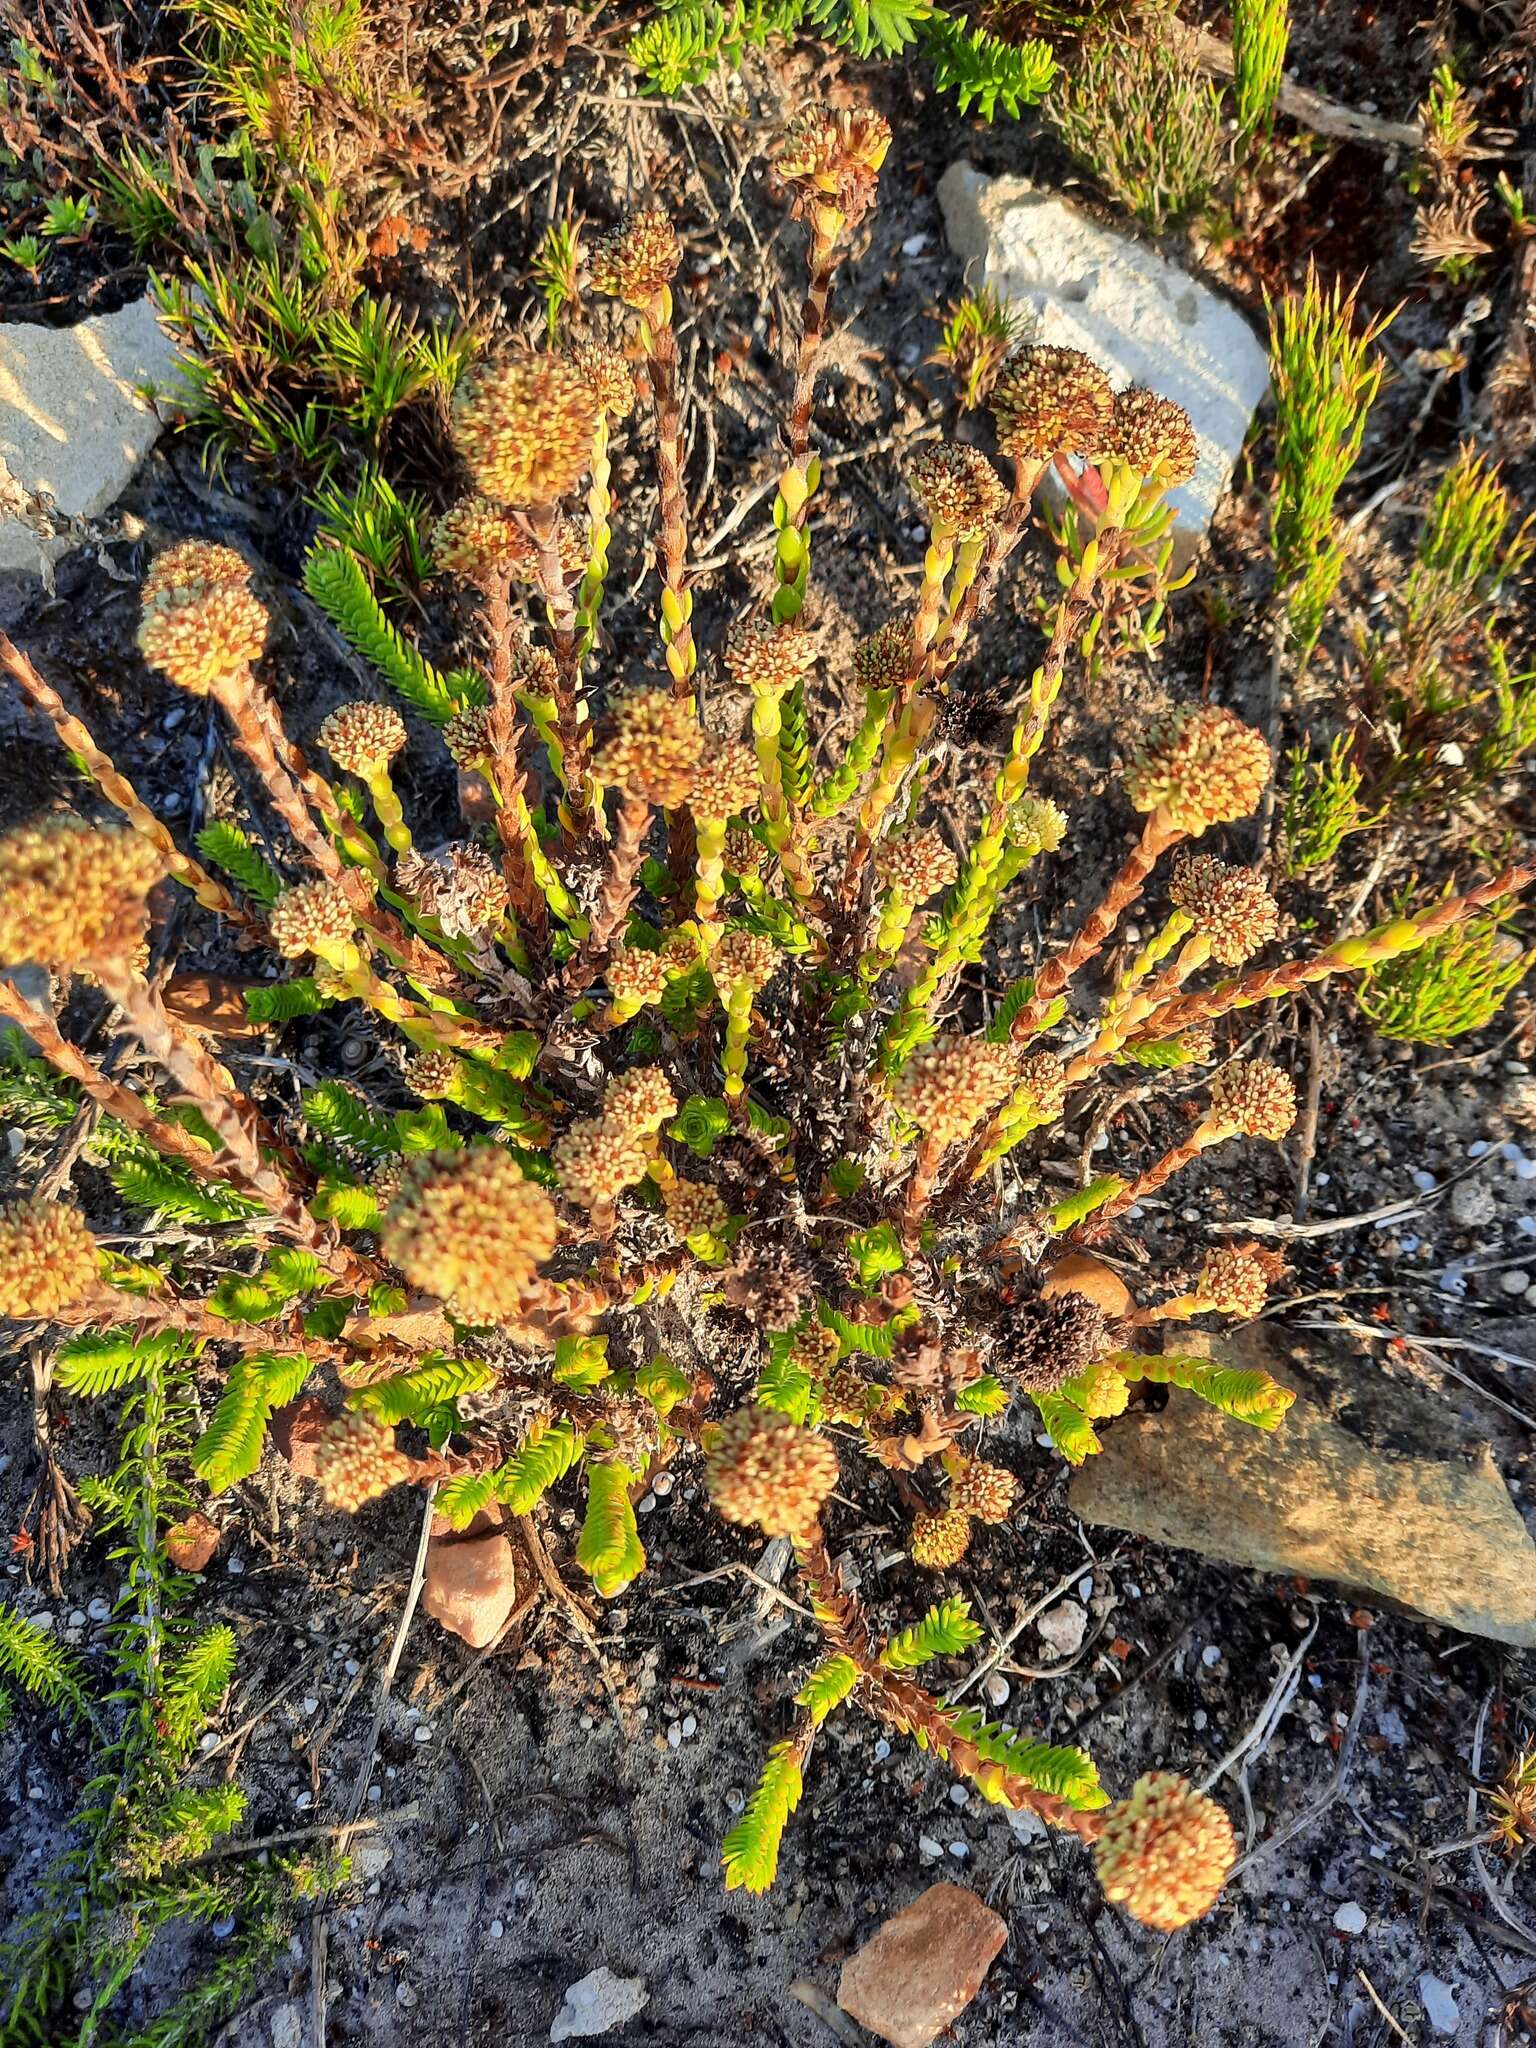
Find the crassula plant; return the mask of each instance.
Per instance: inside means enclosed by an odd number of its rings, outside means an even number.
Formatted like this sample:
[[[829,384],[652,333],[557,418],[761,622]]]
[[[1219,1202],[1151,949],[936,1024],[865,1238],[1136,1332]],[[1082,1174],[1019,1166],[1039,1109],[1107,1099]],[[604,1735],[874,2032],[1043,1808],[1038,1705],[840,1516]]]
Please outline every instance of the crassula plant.
[[[812,110],[772,146],[772,175],[810,234],[809,280],[774,504],[772,574],[708,646],[696,631],[672,282],[682,251],[670,220],[643,210],[590,252],[589,285],[611,314],[559,351],[482,350],[453,401],[462,486],[431,538],[439,578],[469,594],[480,630],[463,667],[441,669],[393,624],[355,556],[322,543],[305,587],[399,696],[346,704],[300,738],[279,710],[268,600],[239,552],[193,539],[159,553],[144,583],[140,652],[171,685],[212,700],[263,795],[263,843],[227,817],[181,848],[28,658],[0,642],[7,666],[127,823],[119,829],[54,816],[0,839],[0,955],[94,978],[162,1081],[117,1078],[7,982],[0,1008],[32,1041],[7,1087],[10,1111],[47,1127],[93,1105],[89,1150],[127,1198],[170,1210],[216,1237],[224,1278],[211,1287],[193,1255],[163,1268],[98,1247],[80,1210],[24,1199],[0,1216],[0,1310],[62,1330],[57,1383],[86,1391],[129,1383],[148,1345],[197,1351],[219,1393],[196,1463],[219,1486],[254,1469],[269,1416],[309,1385],[331,1401],[314,1479],[333,1506],[355,1512],[393,1487],[434,1485],[436,1509],[461,1527],[492,1502],[526,1516],[549,1490],[582,1505],[574,1564],[613,1597],[648,1569],[633,1503],[664,1465],[696,1467],[723,1522],[788,1543],[821,1640],[784,1738],[723,1852],[729,1885],[767,1886],[821,1723],[853,1705],[940,1756],[986,1794],[1092,1843],[1107,1895],[1155,1929],[1208,1911],[1235,1856],[1226,1816],[1180,1780],[1155,1771],[1113,1804],[1089,1758],[953,1704],[916,1674],[980,1638],[964,1600],[946,1596],[893,1635],[878,1634],[839,1562],[840,1483],[883,1489],[917,1566],[941,1573],[964,1556],[974,1524],[1019,1520],[1017,1475],[982,1449],[987,1421],[1023,1403],[1073,1463],[1143,1381],[1178,1384],[1246,1425],[1274,1429],[1291,1397],[1266,1376],[1155,1344],[1169,1323],[1258,1312],[1277,1267],[1256,1245],[1195,1246],[1138,1309],[1094,1286],[1086,1250],[1133,1223],[1137,1205],[1210,1148],[1285,1138],[1297,1104],[1281,1066],[1229,1052],[1224,1028],[1256,1002],[1408,952],[1531,878],[1519,870],[1311,956],[1254,964],[1279,929],[1267,881],[1201,843],[1259,805],[1272,765],[1264,738],[1220,703],[1191,703],[1150,722],[1132,749],[1105,830],[1137,832],[1101,899],[983,1009],[970,970],[1067,839],[1068,819],[1030,784],[1055,704],[1107,602],[1129,533],[1148,533],[1196,457],[1184,412],[1064,348],[1014,348],[991,381],[995,444],[924,447],[908,471],[929,534],[915,592],[830,676],[811,600],[821,474],[811,435],[814,380],[837,272],[873,196],[889,135],[876,114]],[[306,1090],[303,1120],[240,1078],[146,978],[145,936],[174,886],[287,967],[247,996],[271,1026],[345,1006],[388,1047],[417,1106],[390,1114],[333,1078]],[[1094,470],[1097,525],[1078,532],[999,761],[949,743],[950,688],[1054,464]],[[1111,1069],[1174,1075],[1194,1114],[1160,1149],[1063,1194],[1037,1171]],[[648,437],[657,463],[654,658],[617,661],[604,640],[614,442]],[[430,727],[470,825],[449,845],[418,844],[391,766]],[[1108,954],[1132,908],[1150,937]],[[704,1324],[714,1335],[684,1355],[675,1332]]]

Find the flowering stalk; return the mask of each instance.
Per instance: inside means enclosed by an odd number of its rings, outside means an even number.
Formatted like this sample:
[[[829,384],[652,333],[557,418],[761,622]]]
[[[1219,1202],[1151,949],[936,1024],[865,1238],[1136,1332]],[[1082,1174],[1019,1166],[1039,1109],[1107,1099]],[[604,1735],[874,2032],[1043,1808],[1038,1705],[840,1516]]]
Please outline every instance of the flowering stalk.
[[[263,928],[198,862],[180,851],[166,827],[156,818],[109,756],[101,749],[84,723],[67,709],[60,697],[27,657],[0,632],[0,660],[32,704],[49,718],[63,746],[81,759],[102,793],[124,814],[132,828],[148,840],[163,857],[168,875],[190,890],[204,908],[228,920],[236,928],[255,935]]]
[[[813,793],[810,799],[810,808],[816,816],[824,818],[836,815],[856,792],[875,760],[894,701],[895,690],[872,688],[866,692],[863,717],[841,763]]]
[[[611,490],[610,423],[606,411],[599,416],[592,443],[591,468],[587,499],[588,522],[587,535],[588,559],[577,594],[578,637],[577,662],[584,665],[596,645],[598,623],[606,587],[612,531],[611,518],[613,501]]]
[[[568,800],[560,812],[569,835],[578,841],[588,836],[598,822],[590,764],[591,738],[586,705],[581,693],[578,616],[560,557],[558,511],[552,503],[527,508],[524,517],[536,547],[539,588],[546,604],[554,662],[552,674],[553,725],[558,743],[561,776]]]
[[[1174,1035],[1228,1013],[1290,993],[1337,974],[1358,972],[1417,949],[1443,932],[1472,918],[1483,908],[1536,882],[1536,863],[1510,866],[1487,882],[1459,896],[1451,897],[1420,915],[1391,920],[1358,937],[1337,941],[1314,957],[1294,960],[1224,981],[1211,990],[1170,1000],[1157,1007],[1144,1021],[1139,1037],[1155,1039]]]
[[[445,727],[445,739],[458,767],[481,774],[491,792],[502,851],[501,867],[513,916],[541,949],[547,936],[548,909],[553,907],[546,881],[537,871],[537,839],[525,799],[526,777],[520,742],[520,696],[514,681],[518,640],[510,604],[511,580],[507,569],[498,563],[481,581],[482,617],[490,653],[488,675],[490,707],[482,713],[473,709],[457,714]]]

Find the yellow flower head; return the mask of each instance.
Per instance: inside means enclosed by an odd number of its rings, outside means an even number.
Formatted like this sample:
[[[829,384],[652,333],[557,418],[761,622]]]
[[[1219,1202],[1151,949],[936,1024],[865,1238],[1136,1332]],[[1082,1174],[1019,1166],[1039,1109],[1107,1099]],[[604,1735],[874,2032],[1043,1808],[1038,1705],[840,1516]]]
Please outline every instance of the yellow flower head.
[[[987,458],[976,448],[937,442],[920,449],[911,461],[911,481],[935,528],[947,529],[963,540],[983,540],[995,529],[1008,505],[1008,494]]]
[[[274,946],[285,958],[298,959],[312,953],[324,956],[351,942],[356,924],[356,915],[344,891],[334,883],[317,879],[287,888],[278,897],[269,916],[269,927]]]
[[[1229,823],[1253,814],[1272,771],[1270,750],[1262,735],[1224,707],[1198,703],[1173,710],[1157,724],[1125,773],[1125,790],[1137,811],[1162,811],[1174,828],[1195,837],[1216,824]]]
[[[1016,459],[1046,461],[1059,454],[1094,460],[1103,453],[1108,441],[1115,400],[1105,372],[1084,353],[1065,347],[1038,346],[1022,349],[1005,364],[993,388],[990,403],[997,428],[999,450]]]
[[[721,821],[750,809],[757,802],[762,784],[755,751],[739,739],[718,737],[706,733],[701,757],[695,772],[690,800],[692,811],[701,819]]]
[[[1173,1773],[1151,1772],[1137,1780],[1128,1799],[1108,1809],[1094,1852],[1096,1870],[1106,1897],[1155,1932],[1173,1932],[1205,1916],[1215,1904],[1237,1856],[1235,1835],[1225,1810]]]
[[[32,1198],[0,1206],[0,1315],[20,1319],[46,1319],[91,1297],[100,1279],[98,1249],[81,1213],[70,1204]]]
[[[1271,1061],[1259,1060],[1246,1062],[1233,1061],[1214,1075],[1210,1087],[1210,1104],[1207,1121],[1250,1136],[1278,1142],[1286,1136],[1294,1125],[1297,1109],[1296,1088],[1291,1077]]]
[[[1189,917],[1197,933],[1209,940],[1212,955],[1221,965],[1238,966],[1277,934],[1279,922],[1277,904],[1259,870],[1232,866],[1208,854],[1187,854],[1176,866],[1170,891],[1174,904]]]
[[[599,781],[659,806],[674,809],[688,800],[704,749],[704,732],[690,703],[662,689],[635,690],[612,704],[609,736],[594,756],[593,772]]]
[[[473,366],[460,382],[453,399],[453,438],[479,492],[497,504],[518,508],[551,505],[575,488],[588,467],[597,410],[589,385],[570,361],[558,355],[521,352]]]
[[[706,1451],[706,1481],[715,1509],[728,1521],[759,1526],[766,1534],[799,1538],[814,1530],[822,1506],[839,1477],[836,1454],[829,1442],[775,1410],[754,1406],[737,1410],[719,1425]]]
[[[490,1144],[420,1154],[405,1165],[399,1191],[383,1219],[380,1238],[386,1255],[412,1285],[439,1297],[467,1321],[489,1323],[514,1319],[559,1239],[559,1220],[549,1194],[525,1178],[515,1160],[500,1147]]]
[[[1019,1060],[1010,1046],[993,1044],[984,1039],[958,1035],[943,1037],[913,1052],[891,1085],[891,1097],[898,1110],[916,1125],[920,1134],[942,1146],[961,1141],[1003,1100],[1015,1082]]]
[[[1176,488],[1192,478],[1198,461],[1198,444],[1188,413],[1179,405],[1143,387],[1132,387],[1115,398],[1107,452],[1140,476],[1156,475],[1165,488]]]
[[[599,242],[592,251],[589,273],[592,288],[641,312],[649,312],[660,294],[669,288],[682,258],[682,246],[669,216],[661,209],[644,209],[629,213],[616,231]]]
[[[125,830],[92,827],[74,816],[57,816],[14,829],[0,837],[0,960],[72,967],[132,958],[144,937],[147,895],[165,871],[162,855],[144,838]]]
[[[341,770],[365,778],[387,768],[406,743],[407,735],[404,720],[392,706],[372,701],[358,701],[341,706],[329,714],[318,729],[318,741]]]

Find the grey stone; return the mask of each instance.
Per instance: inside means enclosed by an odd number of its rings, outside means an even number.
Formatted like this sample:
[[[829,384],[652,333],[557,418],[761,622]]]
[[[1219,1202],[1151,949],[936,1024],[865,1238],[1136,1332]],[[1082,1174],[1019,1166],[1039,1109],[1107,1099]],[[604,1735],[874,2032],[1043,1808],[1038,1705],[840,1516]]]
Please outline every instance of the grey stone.
[[[1459,2011],[1453,1987],[1431,1973],[1423,1973],[1418,1980],[1418,1994],[1430,2026],[1440,2035],[1455,2036],[1459,2026]]]
[[[1471,1634],[1519,1646],[1536,1646],[1536,1549],[1483,1439],[1431,1393],[1393,1378],[1376,1358],[1257,1323],[1218,1342],[1214,1354],[1231,1367],[1263,1370],[1296,1392],[1296,1402],[1273,1433],[1234,1421],[1177,1389],[1161,1415],[1136,1409],[1103,1428],[1103,1453],[1088,1459],[1071,1481],[1070,1506],[1083,1519],[1276,1575],[1322,1579]],[[1178,1348],[1196,1348],[1186,1334]]]
[[[970,284],[991,286],[1032,315],[1030,340],[1080,349],[1100,363],[1118,388],[1141,383],[1186,408],[1199,443],[1199,463],[1192,481],[1169,495],[1176,513],[1175,558],[1187,559],[1203,536],[1230,477],[1268,380],[1266,353],[1242,314],[1209,286],[1155,250],[1018,177],[990,179],[962,160],[945,172],[938,192],[950,244],[967,263]]]
[[[600,1966],[568,1988],[562,2008],[552,2024],[549,2037],[552,2042],[603,2035],[637,2015],[650,2000],[644,1978],[620,1978],[605,1966]]]
[[[50,527],[97,518],[119,497],[160,432],[160,422],[139,387],[172,379],[179,358],[176,345],[160,325],[148,296],[111,314],[93,317],[64,330],[16,323],[0,326],[0,571],[35,572],[64,553],[72,541]]]

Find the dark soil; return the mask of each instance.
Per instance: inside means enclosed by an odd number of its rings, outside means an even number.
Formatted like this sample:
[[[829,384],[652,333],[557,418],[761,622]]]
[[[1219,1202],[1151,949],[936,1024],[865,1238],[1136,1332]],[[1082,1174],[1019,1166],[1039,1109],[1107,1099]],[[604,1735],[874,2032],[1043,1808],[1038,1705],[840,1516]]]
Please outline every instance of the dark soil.
[[[1494,1777],[1536,1724],[1532,1658],[1077,1525],[1059,1465],[1014,1413],[990,1444],[1023,1480],[1024,1511],[1007,1531],[984,1531],[953,1584],[999,1634],[1055,1590],[1089,1609],[1084,1646],[1065,1660],[1026,1628],[995,1709],[1054,1741],[1085,1741],[1116,1788],[1155,1762],[1200,1777],[1235,1747],[1265,1704],[1280,1661],[1313,1629],[1297,1701],[1248,1777],[1257,1843],[1337,1794],[1292,1840],[1258,1858],[1211,1920],[1164,1945],[1104,1907],[1081,1853],[953,1790],[946,1769],[849,1713],[819,1741],[775,1890],[762,1900],[721,1891],[717,1847],[802,1681],[812,1633],[752,1572],[784,1566],[709,1513],[688,1460],[641,1507],[650,1569],[587,1630],[542,1599],[488,1657],[416,1619],[385,1716],[354,1883],[331,1913],[324,1985],[309,1935],[224,2037],[231,2043],[543,2043],[569,1984],[600,1963],[647,1979],[651,2002],[615,2041],[823,2045],[831,2035],[787,1989],[800,1976],[833,1990],[838,1963],[887,1915],[943,1874],[975,1887],[1008,1915],[1013,1939],[953,2037],[966,2048],[1250,2048],[1441,2039],[1481,2048],[1536,1972],[1529,1911],[1516,1930],[1464,1852],[1470,1790]],[[941,305],[962,286],[932,195],[956,155],[1094,200],[1039,120],[982,129],[906,72],[794,59],[669,112],[619,101],[620,67],[578,64],[519,103],[498,163],[467,196],[415,202],[426,245],[390,282],[425,312],[529,313],[522,281],[542,224],[570,206],[598,228],[641,192],[676,212],[689,248],[680,337],[694,425],[687,473],[703,571],[695,627],[711,647],[766,573],[766,504],[714,541],[740,499],[775,475],[784,343],[796,327],[803,237],[764,188],[750,158],[784,105],[827,91],[871,96],[898,125],[879,213],[841,284],[816,426],[830,468],[814,576],[827,676],[911,584],[922,538],[902,472],[916,438],[954,427],[943,374],[927,365]],[[1340,993],[1254,1019],[1253,1035],[1301,1074],[1322,1061],[1312,1213],[1348,1218],[1448,1181],[1485,1146],[1492,1220],[1460,1227],[1440,1198],[1415,1217],[1297,1241],[1275,1314],[1347,1321],[1372,1334],[1448,1331],[1536,1363],[1536,1293],[1513,1295],[1503,1276],[1536,1265],[1536,1106],[1520,1014],[1449,1053],[1384,1046]],[[351,1797],[418,1538],[420,1499],[397,1494],[349,1522],[270,1454],[258,1477],[213,1504],[222,1546],[194,1596],[198,1616],[236,1625],[241,1674],[223,1723],[250,1731],[216,1758],[248,1787],[253,1838],[335,1819]],[[285,596],[271,673],[301,743],[357,682],[339,641],[291,584],[313,524],[299,489],[237,467],[216,487],[177,439],[163,441],[123,508],[143,526],[61,569],[57,597],[33,602],[12,635],[86,706],[99,738],[178,833],[214,808],[253,812],[253,792],[202,709],[170,698],[131,653],[137,580],[154,545],[191,532],[235,537]],[[1352,492],[1403,481],[1353,567],[1348,610],[1393,572],[1436,473],[1472,419],[1503,314],[1490,312],[1426,411],[1433,363],[1471,296],[1427,289],[1406,250],[1414,211],[1392,159],[1349,145],[1285,207],[1308,159],[1289,143],[1230,239],[1184,251],[1259,318],[1262,296],[1316,263],[1354,278],[1373,307],[1409,300],[1387,340],[1394,367]],[[1068,811],[1072,836],[964,997],[972,1018],[1095,900],[1131,829],[1114,773],[1150,712],[1204,691],[1254,717],[1266,706],[1261,425],[1158,662],[1123,661],[1063,700],[1038,785]],[[1307,85],[1396,119],[1411,117],[1434,57],[1416,5],[1299,8],[1291,68]],[[1212,1224],[1291,1213],[1296,1146],[1219,1151],[1112,1246],[1126,1273],[1176,1271]],[[963,817],[1039,646],[1035,598],[1051,589],[1049,551],[1037,545],[977,637],[941,803]],[[26,1709],[0,1739],[0,1836],[9,1911],[21,1911],[87,1768]],[[910,1621],[937,1586],[910,1566],[891,1503],[849,1458],[833,1536],[880,1623]],[[1466,1383],[1397,1352],[1490,1437],[1520,1507],[1536,1523],[1529,1374],[1491,1354],[1461,1353]],[[614,471],[621,515],[607,610],[617,675],[653,665],[646,465],[627,445]],[[345,1072],[386,1108],[412,1100],[372,1037],[317,1019],[271,1045],[263,1086],[294,1092],[295,1068]],[[0,821],[87,798],[38,724],[7,706]],[[58,254],[43,305],[4,281],[0,318],[75,318],[130,288],[119,250]],[[89,1540],[58,1599],[9,1566],[18,1602],[99,1659],[89,1603],[117,1586]],[[1499,820],[1414,826],[1412,862],[1430,889],[1494,830],[1529,830],[1529,774]],[[20,1528],[35,1481],[24,1374],[3,1390],[0,1531]],[[441,743],[418,727],[399,779],[420,838],[454,827]],[[1100,1104],[1107,1144],[1143,1152],[1181,1126],[1178,1096]],[[79,1474],[110,1462],[110,1414],[70,1402],[56,1418],[64,1465]],[[1365,841],[1327,885],[1287,896],[1296,927],[1329,931],[1370,861]],[[176,965],[240,973],[239,954],[194,911],[174,932]],[[1346,689],[1344,632],[1326,642],[1287,742]],[[452,605],[425,591],[415,624],[429,653],[467,652]],[[165,1944],[133,1992],[129,2023],[201,1953]],[[544,1538],[576,1590],[574,1497],[556,1489]],[[0,1180],[29,1186],[43,1156],[13,1132]],[[1455,2032],[1424,2018],[1426,1973],[1455,1990]],[[1075,1185],[1092,1161],[1064,1148],[1038,1166],[1048,1185]],[[447,496],[428,425],[414,482]],[[79,1187],[105,1218],[113,1197],[84,1169]],[[728,1351],[708,1361],[731,1384],[745,1369]],[[1357,1937],[1333,1920],[1350,1903],[1367,1916]],[[705,669],[701,697],[723,705],[723,679]],[[1251,853],[1242,827],[1214,850]],[[1243,1820],[1234,1778],[1214,1788]]]

